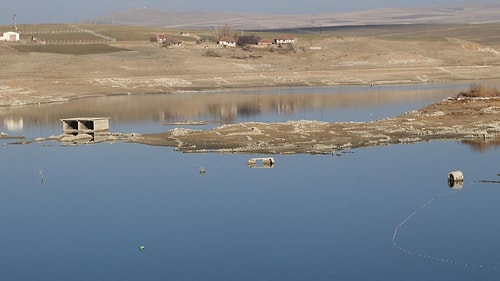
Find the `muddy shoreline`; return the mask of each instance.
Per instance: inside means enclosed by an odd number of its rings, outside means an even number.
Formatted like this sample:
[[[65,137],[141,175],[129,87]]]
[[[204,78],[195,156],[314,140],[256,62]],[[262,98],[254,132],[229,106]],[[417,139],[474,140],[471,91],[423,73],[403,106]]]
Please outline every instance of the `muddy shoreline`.
[[[436,140],[460,140],[481,147],[500,144],[500,98],[452,98],[395,117],[369,122],[344,122],[332,123],[306,120],[281,123],[257,123],[253,122],[227,125],[204,131],[183,129],[178,128],[164,133],[135,136],[128,141],[143,144],[169,146],[174,147],[176,151],[189,152],[288,154],[304,153],[311,154],[330,154],[340,150],[380,145],[405,144]]]
[[[445,38],[438,40],[406,40],[366,36],[350,37],[328,36],[298,43],[294,50],[276,49],[272,52],[267,49],[246,50],[193,44],[177,49],[162,48],[155,44],[143,42],[117,42],[112,45],[132,51],[89,55],[69,55],[19,52],[5,44],[0,47],[0,57],[7,67],[0,69],[0,114],[3,108],[61,102],[94,96],[131,95],[158,93],[192,92],[207,90],[270,87],[314,86],[371,85],[437,83],[460,81],[494,81],[500,78],[500,53],[493,47],[461,39]],[[341,149],[401,143],[410,143],[440,139],[454,139],[491,144],[499,141],[500,101],[496,98],[483,99],[468,98],[443,101],[424,108],[397,116],[367,123],[348,122],[342,123],[328,123],[309,120],[267,124],[251,123],[224,125],[208,131],[194,131],[180,128],[167,132],[149,135],[127,134],[110,134],[108,141],[127,141],[151,145],[167,145],[184,152],[276,153],[329,153]],[[207,48],[213,50],[218,56],[206,56]]]

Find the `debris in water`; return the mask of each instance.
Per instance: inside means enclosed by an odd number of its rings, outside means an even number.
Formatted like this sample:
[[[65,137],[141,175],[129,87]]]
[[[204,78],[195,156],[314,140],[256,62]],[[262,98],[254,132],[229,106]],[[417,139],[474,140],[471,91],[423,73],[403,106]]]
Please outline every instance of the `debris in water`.
[[[270,168],[274,167],[275,163],[276,163],[273,157],[266,157],[264,158],[252,158],[247,161],[247,164],[249,167],[256,168],[259,162],[262,164],[261,168]]]
[[[456,189],[460,189],[463,187],[464,177],[462,172],[460,171],[453,171],[448,174],[448,186],[451,188]]]
[[[500,181],[496,180],[479,180],[479,182],[484,183],[496,183],[500,184]]]
[[[40,179],[40,183],[43,184],[44,182],[44,173],[43,169],[39,168]]]

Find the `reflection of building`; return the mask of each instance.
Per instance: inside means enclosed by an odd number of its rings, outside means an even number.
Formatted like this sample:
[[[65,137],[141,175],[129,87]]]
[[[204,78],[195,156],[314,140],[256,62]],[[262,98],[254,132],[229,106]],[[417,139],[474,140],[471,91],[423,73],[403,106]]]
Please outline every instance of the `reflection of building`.
[[[227,105],[221,104],[220,109],[220,120],[221,122],[226,124],[230,124],[235,122],[238,110],[237,105],[235,104],[229,104]]]
[[[277,110],[279,114],[283,114],[285,115],[292,114],[294,111],[294,106],[293,102],[286,103],[284,102],[279,102],[277,106]]]
[[[22,118],[14,119],[10,118],[6,118],[3,122],[6,129],[10,131],[22,131],[24,126],[24,122]]]

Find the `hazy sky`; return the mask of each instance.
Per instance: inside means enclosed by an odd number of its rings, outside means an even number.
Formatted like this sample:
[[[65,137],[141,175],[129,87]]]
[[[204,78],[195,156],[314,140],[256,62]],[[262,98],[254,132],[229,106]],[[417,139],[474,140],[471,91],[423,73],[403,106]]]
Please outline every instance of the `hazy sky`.
[[[215,11],[263,13],[276,14],[307,14],[336,13],[387,7],[402,8],[414,8],[431,7],[462,3],[466,0],[415,0],[411,1],[405,0],[313,0],[296,1],[292,0],[166,0],[82,0],[78,1],[72,0],[3,0],[0,9],[0,24],[13,24],[13,15],[16,14],[16,20],[18,24],[27,23],[70,23],[107,15],[113,12],[142,7],[184,11]]]

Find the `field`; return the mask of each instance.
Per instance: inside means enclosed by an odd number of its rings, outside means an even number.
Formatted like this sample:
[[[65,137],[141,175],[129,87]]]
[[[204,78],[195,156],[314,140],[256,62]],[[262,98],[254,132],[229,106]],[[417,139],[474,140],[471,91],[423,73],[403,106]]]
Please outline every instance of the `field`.
[[[435,25],[427,24],[416,24],[414,25],[379,25],[357,26],[342,26],[265,30],[257,30],[241,31],[242,35],[253,35],[263,38],[273,38],[282,34],[292,34],[301,42],[312,42],[328,38],[351,38],[355,37],[384,39],[390,41],[405,41],[409,42],[420,41],[442,41],[451,38],[469,41],[490,46],[494,48],[500,48],[500,35],[496,35],[500,24],[439,24]],[[84,25],[50,24],[31,25],[25,24],[20,26],[21,39],[28,41],[33,37],[42,42],[63,43],[82,43],[98,41],[143,42],[158,34],[167,34],[184,42],[193,43],[199,38],[206,38],[213,41],[217,40],[215,30],[201,29],[193,30],[152,27],[113,25]],[[182,32],[195,35],[193,36],[178,36]],[[0,26],[0,30],[8,30],[8,26]],[[103,37],[113,38],[115,40],[104,40]]]
[[[167,33],[173,36],[177,36],[181,32],[186,30],[169,29],[154,27],[128,26],[104,25],[96,25],[82,24],[78,25],[60,24],[22,24],[18,30],[21,34],[21,40],[31,41],[31,37],[35,37],[40,42],[59,43],[63,42],[70,43],[82,43],[94,41],[147,41],[152,36],[158,34]],[[193,32],[202,36],[210,33],[202,30],[197,30]],[[195,39],[188,37],[181,37],[186,41],[195,41]],[[4,26],[0,26],[0,30],[8,30],[12,27]],[[107,37],[115,40],[102,40]]]
[[[290,86],[327,86],[348,84],[371,85],[402,83],[425,83],[458,80],[479,80],[500,78],[500,38],[497,34],[499,24],[448,24],[444,25],[391,25],[324,27],[282,30],[254,31],[237,31],[237,34],[252,35],[262,38],[272,39],[281,34],[291,34],[297,39],[293,47],[272,45],[246,48],[223,48],[216,45],[216,30],[197,30],[105,25],[20,25],[21,43],[0,43],[0,57],[4,63],[12,67],[0,68],[0,104],[4,106],[23,104],[48,102],[94,95],[157,93],[224,88]],[[164,48],[158,43],[150,42],[150,37],[160,33],[166,34],[182,41],[182,46],[177,48]]]
[[[46,44],[40,45],[36,44],[24,45],[16,45],[11,47],[15,49],[20,52],[31,53],[43,53],[66,54],[77,55],[100,54],[104,54],[114,52],[124,51],[128,51],[127,49],[111,46],[107,44],[93,44],[72,44],[69,46],[66,44]]]

